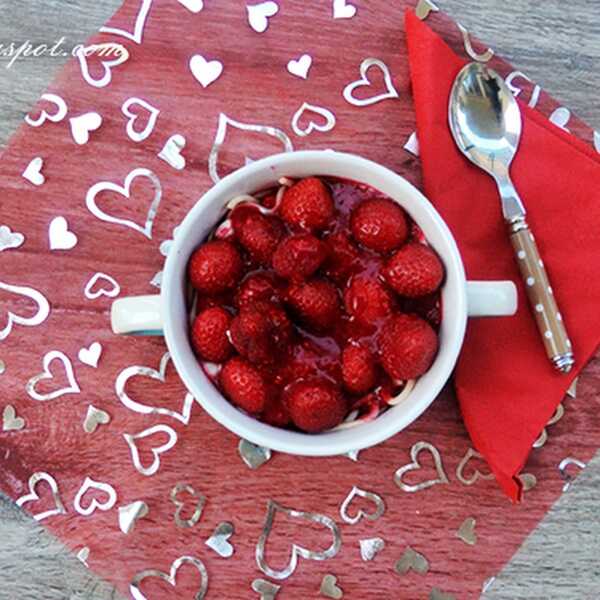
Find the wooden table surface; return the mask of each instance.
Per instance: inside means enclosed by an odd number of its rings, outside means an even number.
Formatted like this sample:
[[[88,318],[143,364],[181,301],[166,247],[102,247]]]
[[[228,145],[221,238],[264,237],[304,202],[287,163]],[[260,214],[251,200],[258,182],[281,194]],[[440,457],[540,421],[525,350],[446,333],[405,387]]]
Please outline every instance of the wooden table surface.
[[[469,28],[471,32],[492,45],[501,54],[590,124],[600,129],[597,74],[600,63],[600,3],[590,0],[534,2],[530,0],[478,0],[438,0],[440,7]],[[498,577],[484,597],[490,599],[590,599],[600,597],[600,570],[596,561],[600,551],[600,521],[597,517],[600,500],[600,458],[596,457],[568,492],[563,496]],[[0,494],[0,600],[15,598],[53,600],[99,600],[117,597],[109,585],[99,581],[78,561],[67,554],[61,545]],[[65,35],[65,48],[82,42],[108,18],[120,4],[120,0],[10,0],[0,0],[0,45],[29,40],[34,44],[53,43]],[[7,60],[0,57],[0,145],[4,145],[25,114],[63,63],[64,58],[23,58],[6,70]]]

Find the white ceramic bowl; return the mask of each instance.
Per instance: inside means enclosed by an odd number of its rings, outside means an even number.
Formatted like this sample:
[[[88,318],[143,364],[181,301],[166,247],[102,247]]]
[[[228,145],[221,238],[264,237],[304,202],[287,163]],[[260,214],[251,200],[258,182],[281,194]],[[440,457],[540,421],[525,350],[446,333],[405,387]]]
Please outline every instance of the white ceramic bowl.
[[[251,163],[221,180],[202,197],[190,211],[182,223],[166,262],[160,295],[118,299],[113,306],[112,316],[113,330],[117,333],[139,333],[162,329],[176,369],[186,386],[211,416],[234,433],[258,445],[293,454],[312,456],[337,455],[373,446],[389,438],[409,425],[429,407],[451,375],[462,345],[468,315],[511,315],[516,311],[516,290],[512,282],[466,282],[464,269],[456,243],[444,221],[426,198],[406,180],[383,166],[357,156],[330,151],[304,151],[276,155]],[[226,400],[203,372],[189,342],[186,297],[186,270],[189,257],[223,216],[225,205],[234,197],[276,185],[280,177],[302,178],[309,176],[328,176],[353,180],[373,187],[402,205],[418,225],[445,265],[446,277],[442,293],[443,314],[441,327],[439,352],[430,370],[418,380],[411,394],[400,404],[391,408],[372,421],[350,429],[314,434],[305,434],[269,426],[243,413]]]

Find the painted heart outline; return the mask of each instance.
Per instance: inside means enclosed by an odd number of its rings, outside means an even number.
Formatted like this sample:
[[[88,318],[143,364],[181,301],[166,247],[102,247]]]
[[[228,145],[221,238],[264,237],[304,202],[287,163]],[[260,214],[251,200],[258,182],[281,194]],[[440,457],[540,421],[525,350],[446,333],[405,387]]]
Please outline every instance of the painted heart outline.
[[[195,398],[191,393],[187,392],[183,403],[182,413],[162,407],[154,407],[146,405],[131,399],[125,390],[128,380],[137,376],[149,377],[162,383],[166,383],[166,370],[171,358],[170,353],[166,352],[161,358],[158,370],[144,366],[129,366],[119,373],[115,381],[115,388],[117,396],[123,405],[135,412],[146,414],[162,415],[172,417],[185,425],[189,424],[192,408],[195,402]]]
[[[146,476],[151,476],[158,472],[161,462],[160,455],[169,450],[177,443],[178,437],[176,433],[170,426],[160,424],[149,428],[137,434],[132,434],[124,433],[123,436],[127,443],[130,449],[134,466],[139,473]],[[141,463],[139,452],[136,441],[153,435],[158,433],[165,433],[169,437],[168,441],[160,446],[151,449],[153,460],[152,464],[148,467],[144,467]]]
[[[439,451],[431,444],[424,441],[420,441],[413,445],[410,453],[412,462],[399,468],[394,475],[395,484],[404,491],[409,493],[421,491],[437,484],[448,484],[449,480],[444,469]],[[422,451],[426,451],[430,453],[434,460],[434,464],[438,477],[435,479],[427,480],[415,485],[411,485],[404,483],[403,478],[406,473],[421,469],[422,467],[419,461],[419,455]]]
[[[399,98],[399,94],[393,84],[388,66],[381,60],[374,58],[367,58],[360,64],[360,72],[361,78],[347,85],[343,91],[343,95],[347,102],[356,106],[362,107],[374,104],[386,99],[394,99]],[[368,72],[372,67],[376,67],[383,72],[386,88],[386,92],[369,98],[359,99],[354,97],[353,92],[360,87],[371,86],[372,84],[368,77]]]
[[[262,532],[256,547],[256,562],[261,571],[271,578],[279,580],[288,578],[296,569],[299,557],[309,560],[323,561],[336,556],[341,547],[341,534],[338,526],[334,520],[324,515],[290,509],[270,499],[267,506],[267,513]],[[330,531],[333,537],[332,543],[325,551],[312,551],[294,543],[292,545],[292,553],[288,565],[282,570],[274,570],[267,564],[265,556],[265,547],[273,526],[274,519],[277,512],[282,512],[291,518],[307,520],[324,526]]]
[[[169,574],[163,572],[155,569],[149,569],[142,571],[135,575],[130,584],[130,592],[134,600],[148,600],[141,590],[141,584],[144,579],[151,577],[157,577],[168,583],[173,587],[176,587],[176,578],[179,568],[184,564],[190,564],[195,567],[201,576],[201,580],[199,588],[192,600],[203,600],[206,595],[208,588],[208,573],[204,564],[201,560],[191,556],[182,556],[174,561],[171,565]]]
[[[92,186],[88,191],[86,197],[86,205],[88,209],[94,216],[103,221],[128,227],[142,234],[149,239],[152,239],[152,230],[154,222],[162,196],[162,186],[159,179],[151,170],[144,168],[136,168],[127,175],[123,186],[110,182],[100,182]],[[110,191],[115,192],[129,199],[131,198],[131,187],[134,180],[139,177],[144,177],[150,180],[154,188],[155,192],[154,196],[146,216],[146,220],[143,227],[134,221],[115,217],[105,212],[98,207],[96,201],[96,196],[101,192]]]
[[[0,341],[6,339],[11,332],[14,325],[33,326],[37,326],[44,322],[50,313],[50,306],[48,301],[43,294],[33,288],[20,286],[11,285],[0,281],[0,290],[4,290],[11,293],[27,297],[37,304],[38,309],[34,315],[30,317],[22,317],[10,311],[8,313],[7,323],[4,328],[0,330]]]
[[[33,515],[34,520],[41,521],[49,517],[60,514],[66,514],[67,512],[60,497],[57,481],[50,474],[43,472],[37,472],[32,474],[28,482],[29,491],[30,493],[20,497],[16,501],[17,506],[21,507],[30,502],[39,500],[40,498],[36,491],[37,484],[41,481],[46,482],[50,487],[55,504],[55,508],[44,512]]]
[[[53,400],[67,394],[77,394],[81,391],[75,376],[72,364],[69,358],[61,351],[53,350],[45,354],[42,361],[43,371],[29,379],[26,385],[26,390],[28,394],[33,400],[42,401],[48,401]],[[45,394],[41,394],[35,389],[38,383],[45,380],[49,380],[54,378],[50,370],[50,364],[56,360],[60,361],[64,369],[69,385],[49,393]]]
[[[351,491],[343,502],[340,508],[340,515],[343,521],[352,525],[356,524],[363,518],[373,522],[378,519],[385,513],[385,504],[382,498],[377,494],[361,489],[354,485]],[[348,512],[350,506],[356,497],[362,497],[372,502],[375,506],[375,512],[367,512],[362,509],[358,510],[355,515],[351,516]]]

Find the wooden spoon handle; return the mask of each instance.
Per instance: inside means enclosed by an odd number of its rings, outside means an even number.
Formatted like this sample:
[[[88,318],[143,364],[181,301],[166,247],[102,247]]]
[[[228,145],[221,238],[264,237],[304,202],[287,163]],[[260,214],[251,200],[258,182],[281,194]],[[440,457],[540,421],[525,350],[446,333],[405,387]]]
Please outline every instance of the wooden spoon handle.
[[[565,373],[570,371],[574,363],[572,346],[569,338],[542,260],[539,253],[535,240],[524,217],[515,220],[510,224],[511,232],[510,236],[521,275],[525,285],[529,301],[545,346],[546,353],[557,369]]]

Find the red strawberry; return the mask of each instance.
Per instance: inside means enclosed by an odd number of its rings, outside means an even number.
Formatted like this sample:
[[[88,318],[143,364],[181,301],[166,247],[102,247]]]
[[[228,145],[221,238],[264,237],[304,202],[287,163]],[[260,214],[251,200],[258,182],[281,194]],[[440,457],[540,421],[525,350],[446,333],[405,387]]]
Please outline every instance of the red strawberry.
[[[350,344],[343,349],[342,356],[342,372],[344,385],[347,390],[354,394],[365,394],[375,386],[377,375],[375,362],[372,353],[365,347],[358,344]]]
[[[284,193],[279,210],[282,218],[290,225],[310,230],[322,230],[330,223],[335,211],[334,203],[330,192],[326,185],[319,179],[314,177],[304,179],[292,186]]]
[[[292,326],[284,310],[273,303],[259,302],[243,307],[237,316],[232,320],[230,328],[231,340],[236,350],[253,364],[267,364],[272,363],[288,353],[292,334]]]
[[[239,242],[247,251],[253,261],[264,266],[270,265],[273,254],[283,234],[283,228],[280,219],[263,215],[255,206],[247,205],[241,205],[233,210],[231,219],[234,231]]]
[[[377,280],[364,276],[358,276],[353,278],[344,293],[344,301],[347,313],[363,324],[373,324],[390,315],[394,307],[395,303],[391,293],[387,290],[385,286]]]
[[[199,247],[191,256],[188,267],[189,278],[193,287],[203,294],[218,294],[234,287],[240,280],[243,267],[240,255],[235,246],[228,241],[220,240],[212,240]]]
[[[359,263],[360,257],[359,251],[350,240],[348,236],[342,232],[336,232],[326,238],[325,242],[328,247],[328,258],[325,265],[325,274],[338,283],[343,284],[353,274],[357,272],[361,267]]]
[[[387,282],[398,294],[408,297],[419,297],[435,292],[441,284],[444,276],[444,269],[440,260],[433,250],[427,246],[417,243],[410,243],[399,250],[387,261],[382,271],[383,276]]]
[[[239,357],[234,357],[226,363],[220,373],[220,383],[224,393],[233,403],[251,414],[258,414],[264,409],[267,399],[267,387],[263,378],[259,372],[245,360]]]
[[[389,376],[396,380],[407,380],[416,378],[424,374],[432,364],[438,349],[438,339],[436,333],[426,321],[415,315],[408,315],[399,313],[389,319],[379,335],[378,342],[381,363]]]
[[[399,247],[407,240],[409,233],[406,217],[403,209],[395,202],[389,199],[381,198],[375,198],[362,201],[351,213],[350,228],[355,239],[369,249],[382,253],[387,253]]]
[[[277,284],[274,277],[266,273],[253,273],[244,279],[237,292],[235,298],[235,303],[238,308],[246,307],[256,302],[266,301],[269,302],[277,302],[279,299],[279,292]]]
[[[266,423],[275,427],[283,428],[289,425],[291,420],[289,412],[285,404],[281,399],[279,395],[271,392],[271,389],[267,398],[265,407],[261,416],[261,420]]]
[[[225,361],[231,354],[233,349],[229,341],[227,334],[232,318],[230,314],[224,309],[220,307],[208,308],[197,315],[192,326],[191,335],[191,339],[192,345],[197,354],[204,360],[219,363]]]
[[[326,379],[314,379],[309,381],[292,384],[285,392],[285,400],[293,423],[304,432],[315,433],[333,428],[342,422],[347,412],[347,404],[339,389]]]
[[[327,257],[327,246],[321,241],[311,234],[297,234],[289,237],[283,240],[278,246],[272,258],[273,267],[278,275],[289,280],[298,281],[303,281],[307,279],[316,272]]]
[[[334,285],[326,280],[318,279],[313,279],[305,283],[293,285],[288,289],[287,300],[291,308],[306,325],[318,331],[324,331],[332,328],[338,322],[340,315],[339,295]]]

